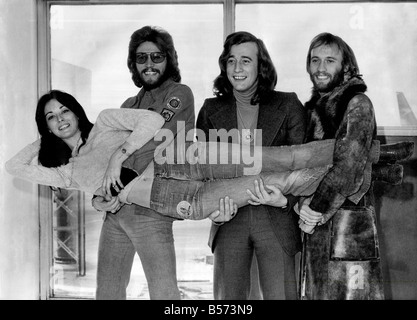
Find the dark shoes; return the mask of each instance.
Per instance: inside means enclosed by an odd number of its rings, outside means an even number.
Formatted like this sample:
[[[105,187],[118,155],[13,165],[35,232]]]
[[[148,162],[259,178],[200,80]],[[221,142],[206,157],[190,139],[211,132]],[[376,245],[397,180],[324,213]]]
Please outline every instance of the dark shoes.
[[[380,154],[379,158],[378,163],[372,166],[372,180],[376,181],[380,181],[388,183],[392,185],[398,185],[402,183],[403,177],[403,166],[395,162],[404,161],[410,158],[414,151],[414,142],[410,141],[405,141],[403,142],[396,143],[390,144],[380,145]]]
[[[378,163],[394,163],[398,161],[403,161],[408,159],[412,156],[414,149],[414,142],[410,141],[406,141],[397,143],[389,144],[380,144],[380,155]]]
[[[377,181],[388,183],[392,185],[398,185],[402,183],[403,175],[403,166],[399,164],[395,164],[389,165],[385,164],[379,165],[378,164],[372,166],[372,180]]]

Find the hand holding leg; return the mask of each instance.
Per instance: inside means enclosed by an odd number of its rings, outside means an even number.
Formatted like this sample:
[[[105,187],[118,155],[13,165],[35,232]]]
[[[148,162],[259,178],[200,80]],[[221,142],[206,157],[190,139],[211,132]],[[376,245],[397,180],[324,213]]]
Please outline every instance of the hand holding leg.
[[[222,224],[229,221],[234,218],[236,214],[238,209],[237,205],[233,202],[233,199],[232,199],[227,196],[223,199],[222,197],[219,201],[219,209],[210,214],[209,217],[214,223],[218,224]]]

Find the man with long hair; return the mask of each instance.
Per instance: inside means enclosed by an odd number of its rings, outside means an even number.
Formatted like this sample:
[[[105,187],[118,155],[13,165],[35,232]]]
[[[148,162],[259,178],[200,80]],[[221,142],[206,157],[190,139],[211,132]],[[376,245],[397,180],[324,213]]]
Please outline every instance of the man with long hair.
[[[384,299],[376,218],[371,180],[372,164],[370,160],[370,150],[377,133],[374,109],[371,101],[365,93],[367,87],[360,74],[358,65],[353,51],[348,44],[339,37],[328,33],[323,33],[316,36],[312,41],[308,51],[306,67],[313,85],[312,98],[305,104],[309,117],[307,135],[307,141],[335,138],[334,165],[325,176],[314,195],[304,201],[300,209],[300,227],[305,233],[303,247],[300,294],[302,299]],[[380,161],[384,161],[384,155],[380,154]]]
[[[125,206],[118,210],[118,203],[108,203],[101,197],[93,198],[93,204],[96,209],[108,212],[104,221],[100,237],[98,259],[96,299],[126,299],[126,289],[129,282],[131,269],[135,253],[139,255],[148,284],[150,299],[180,299],[180,293],[177,284],[175,250],[173,237],[172,224],[175,219],[167,216],[163,216],[150,209],[135,205]],[[134,84],[141,89],[137,95],[129,98],[122,104],[121,108],[147,109],[160,113],[165,119],[164,129],[170,129],[174,137],[178,135],[177,125],[180,121],[184,124],[179,129],[187,132],[194,127],[195,118],[194,109],[194,97],[189,87],[180,83],[181,79],[176,52],[171,34],[157,27],[146,26],[132,33],[129,43],[127,65],[131,74]],[[153,139],[126,160],[125,166],[134,168],[139,175],[145,171],[147,165],[153,160],[155,150],[160,142]]]
[[[237,129],[241,133],[239,141],[243,144],[273,146],[301,144],[304,140],[306,117],[303,107],[295,93],[278,92],[274,90],[277,82],[277,73],[269,54],[262,40],[247,32],[240,31],[229,35],[224,44],[219,60],[220,73],[214,82],[214,92],[217,97],[206,99],[197,118],[197,128],[203,130],[207,138],[219,139],[219,137],[210,137],[209,133],[210,129]],[[292,208],[297,199],[289,194],[286,199],[278,189],[269,186],[272,193],[268,195],[273,200],[262,205],[242,207],[233,219],[221,225],[213,223],[210,233],[209,245],[214,253],[214,298],[240,300],[258,298],[250,291],[257,288],[251,288],[251,266],[254,255],[258,264],[261,295],[264,299],[281,299],[284,290],[286,299],[296,299],[295,255],[301,248],[301,238],[296,215]],[[262,135],[256,137],[254,129],[262,129]],[[284,277],[279,276],[279,270],[283,270]]]

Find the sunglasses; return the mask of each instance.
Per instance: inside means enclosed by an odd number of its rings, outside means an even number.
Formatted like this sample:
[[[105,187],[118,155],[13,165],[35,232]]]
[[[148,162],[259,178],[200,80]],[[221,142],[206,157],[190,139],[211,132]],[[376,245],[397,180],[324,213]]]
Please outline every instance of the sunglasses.
[[[160,52],[154,52],[150,53],[138,53],[136,56],[136,63],[141,64],[145,64],[148,59],[148,57],[149,55],[153,63],[161,63],[165,60],[166,56],[166,55]]]

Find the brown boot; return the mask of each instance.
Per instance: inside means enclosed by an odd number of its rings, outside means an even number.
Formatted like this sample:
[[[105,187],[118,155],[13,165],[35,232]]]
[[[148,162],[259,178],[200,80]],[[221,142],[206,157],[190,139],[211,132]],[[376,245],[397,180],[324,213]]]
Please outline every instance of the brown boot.
[[[399,161],[404,161],[408,159],[412,156],[414,149],[414,142],[410,141],[406,141],[397,143],[389,144],[380,144],[380,154],[378,163],[393,163]]]
[[[403,175],[403,166],[399,164],[395,164],[389,165],[390,164],[383,165],[385,164],[381,164],[377,165],[373,165],[372,168],[372,180],[376,181],[380,181],[388,183],[392,185],[398,185],[402,183]]]

